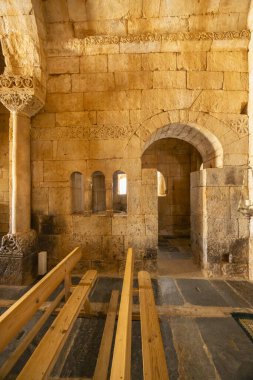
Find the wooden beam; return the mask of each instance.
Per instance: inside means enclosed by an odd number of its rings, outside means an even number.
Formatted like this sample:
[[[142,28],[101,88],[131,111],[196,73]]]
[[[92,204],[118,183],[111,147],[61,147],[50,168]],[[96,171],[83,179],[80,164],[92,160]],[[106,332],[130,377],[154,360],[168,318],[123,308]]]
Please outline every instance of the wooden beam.
[[[10,356],[0,369],[0,379],[4,379],[8,374],[17,361],[37,334],[41,328],[47,320],[53,311],[57,306],[59,304],[65,293],[65,290],[62,290],[56,298],[50,304],[50,305],[43,314],[37,322],[24,338],[15,350],[16,351],[12,352]]]
[[[93,380],[107,380],[108,370],[110,358],[112,343],[114,332],[114,328],[117,312],[118,301],[119,295],[119,291],[115,290],[112,293],[110,301],[106,320],[103,334],[95,370]]]
[[[95,281],[97,276],[97,272],[93,270],[89,270],[82,278],[57,317],[50,327],[29,359],[17,378],[19,380],[39,380],[48,378],[53,367],[69,334],[80,311],[87,297],[91,288]]]
[[[130,380],[131,374],[131,341],[132,319],[132,300],[133,278],[134,255],[131,247],[128,251],[123,284],[121,298],[115,342],[112,364],[110,380]]]
[[[143,366],[143,374],[144,380],[169,380],[167,365],[160,328],[151,281],[149,273],[144,271],[138,272],[139,292],[140,305],[141,327],[142,346]]]
[[[77,247],[57,265],[52,270],[27,292],[4,313],[0,317],[0,352],[2,352],[5,347],[18,333],[24,324],[30,320],[34,314],[43,303],[64,279],[66,273],[70,272],[81,258],[81,251],[79,247]]]
[[[68,255],[45,276],[34,286],[27,292],[4,313],[0,317],[0,351],[1,353],[8,343],[17,335],[20,330],[32,317],[37,310],[62,281],[65,277],[65,274],[70,272],[81,258],[81,251],[79,246]]]
[[[80,281],[74,292],[73,292],[52,324],[49,329],[43,337],[35,350],[18,376],[17,379],[22,380],[38,380],[46,378],[50,373],[72,328],[85,300],[88,296],[89,292],[97,277],[97,272],[93,270],[88,270]]]

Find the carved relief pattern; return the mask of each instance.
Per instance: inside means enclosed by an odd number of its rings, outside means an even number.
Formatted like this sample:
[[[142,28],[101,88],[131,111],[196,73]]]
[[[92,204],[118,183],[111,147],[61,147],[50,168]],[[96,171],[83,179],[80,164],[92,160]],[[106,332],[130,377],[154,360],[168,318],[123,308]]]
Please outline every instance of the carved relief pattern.
[[[84,41],[87,46],[92,45],[117,44],[120,43],[146,42],[150,42],[159,41],[163,40],[168,41],[200,40],[222,40],[245,39],[250,39],[250,30],[243,30],[241,31],[214,32],[183,32],[163,34],[152,34],[150,33],[138,35],[116,36],[93,36],[85,37]]]
[[[27,255],[34,252],[34,248],[36,244],[37,240],[37,236],[35,231],[33,230],[32,230],[26,233],[8,234],[2,237],[2,243],[0,249],[0,254],[3,255],[22,256]]]
[[[40,97],[36,94],[35,96],[35,85],[33,77],[14,76],[10,76],[0,75],[0,100],[9,111],[13,112],[17,112],[27,114],[28,116],[32,116],[39,111],[39,109],[43,107],[44,104]]]
[[[242,136],[248,135],[249,131],[248,130],[248,118],[247,116],[243,117],[242,116],[236,119],[234,118],[228,121],[229,126],[233,131],[237,133],[239,137],[244,137]]]
[[[90,139],[109,139],[126,138],[130,136],[134,131],[134,127],[132,126],[107,126],[101,125],[103,126],[95,126],[90,128]]]

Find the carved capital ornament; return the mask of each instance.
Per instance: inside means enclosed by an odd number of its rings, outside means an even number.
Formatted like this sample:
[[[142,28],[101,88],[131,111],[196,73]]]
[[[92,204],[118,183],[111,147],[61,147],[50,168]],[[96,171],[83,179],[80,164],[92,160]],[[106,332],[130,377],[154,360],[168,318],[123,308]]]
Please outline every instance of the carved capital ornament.
[[[7,109],[11,112],[15,112],[24,114],[30,117],[34,115],[42,108],[44,104],[42,92],[39,85],[36,81],[32,76],[28,76],[12,75],[8,76],[4,75],[0,75],[0,100]]]

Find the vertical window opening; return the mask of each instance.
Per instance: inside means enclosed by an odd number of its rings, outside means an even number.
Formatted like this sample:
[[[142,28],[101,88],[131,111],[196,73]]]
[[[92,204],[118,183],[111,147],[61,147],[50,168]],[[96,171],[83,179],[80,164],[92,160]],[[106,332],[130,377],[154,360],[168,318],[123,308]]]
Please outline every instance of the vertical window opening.
[[[74,172],[71,176],[72,197],[72,212],[75,213],[80,213],[84,211],[83,191],[83,176],[82,174],[78,172]]]
[[[160,171],[157,171],[157,193],[158,197],[162,197],[166,196],[166,184],[165,179],[163,175]]]
[[[116,213],[126,213],[127,211],[127,174],[121,171],[116,171],[113,175],[113,211]]]
[[[92,209],[93,213],[105,212],[106,208],[106,194],[105,181],[105,177],[103,173],[99,171],[93,173],[92,178]]]

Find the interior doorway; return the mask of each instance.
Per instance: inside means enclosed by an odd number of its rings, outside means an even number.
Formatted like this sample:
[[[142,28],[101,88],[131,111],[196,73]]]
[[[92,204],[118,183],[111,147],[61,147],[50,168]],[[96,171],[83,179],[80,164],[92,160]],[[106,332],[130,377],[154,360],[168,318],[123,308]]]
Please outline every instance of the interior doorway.
[[[158,268],[159,274],[169,274],[182,275],[191,271],[195,277],[199,269],[193,262],[190,243],[191,229],[190,179],[190,173],[196,171],[200,170],[202,163],[202,158],[200,154],[194,146],[187,142],[176,138],[163,138],[152,143],[145,151],[142,157],[142,167],[146,169],[148,168],[157,170],[157,196],[158,218]]]

